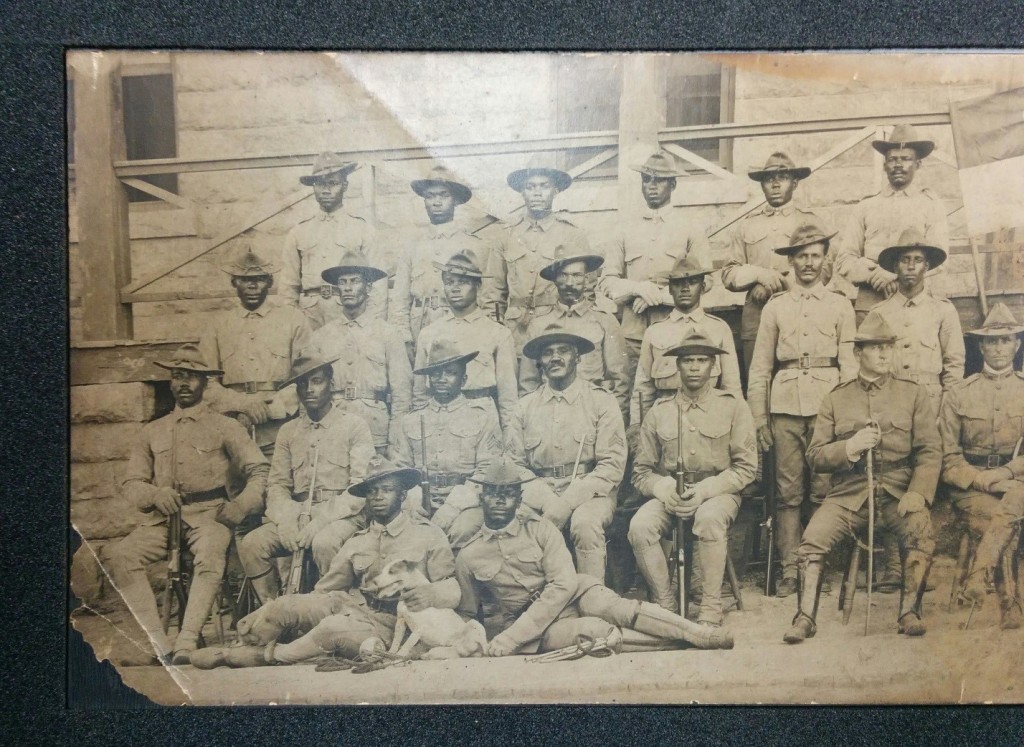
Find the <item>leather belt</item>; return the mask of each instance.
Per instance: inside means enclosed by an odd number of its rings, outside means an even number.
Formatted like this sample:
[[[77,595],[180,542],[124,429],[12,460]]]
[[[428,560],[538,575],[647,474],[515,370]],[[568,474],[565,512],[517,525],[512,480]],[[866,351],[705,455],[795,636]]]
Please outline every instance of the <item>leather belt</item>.
[[[237,392],[243,392],[249,394],[260,392],[265,392],[276,391],[282,382],[280,381],[252,381],[248,382],[239,382],[225,385],[227,388]]]
[[[705,479],[715,476],[720,473],[710,470],[687,470],[683,472],[683,484],[687,486],[691,486]],[[674,472],[671,475],[678,478],[678,473]]]
[[[967,462],[973,466],[992,469],[1004,466],[1013,459],[1012,454],[998,454],[994,453],[982,454],[974,454],[964,453],[964,457]]]
[[[489,398],[495,398],[497,395],[497,389],[495,385],[490,387],[487,387],[471,389],[464,389],[461,393],[468,399]]]
[[[185,505],[221,499],[227,500],[229,497],[226,489],[223,485],[209,490],[190,493],[181,493],[182,504]]]
[[[779,370],[796,369],[827,368],[838,368],[838,359],[834,357],[813,357],[804,355],[797,359],[785,361],[780,361],[778,365]]]
[[[541,586],[531,591],[526,602],[513,612],[511,616],[512,618],[517,619],[541,596],[545,587]]]
[[[344,490],[317,488],[312,504],[316,505],[337,496],[344,494]],[[293,500],[304,503],[308,498],[308,490],[302,492],[293,494]]]
[[[556,305],[553,303],[535,303],[531,300],[523,299],[509,299],[507,306],[509,307],[537,309],[544,308],[552,308]]]
[[[302,290],[302,295],[307,296],[319,296],[323,298],[328,299],[336,295],[340,295],[339,289],[335,286],[326,283],[314,288],[306,288]]]
[[[910,457],[904,457],[904,458],[891,461],[874,460],[873,469],[875,477],[884,472],[912,467],[912,462]],[[866,459],[864,456],[853,466],[852,471],[861,474],[866,473]]]
[[[574,463],[569,463],[547,467],[531,467],[531,470],[537,475],[541,477],[562,478],[569,477],[573,477],[573,471]],[[596,461],[591,460],[586,462],[581,461],[576,474],[583,475],[590,473],[596,468]]]
[[[433,309],[444,308],[448,304],[442,301],[441,295],[432,295],[424,298],[414,298],[412,304],[413,308],[418,308],[427,307]]]
[[[398,600],[382,600],[363,594],[368,608],[375,611],[394,615],[397,614],[397,608]]]
[[[388,396],[386,391],[365,392],[354,386],[349,386],[341,389],[332,390],[332,394],[342,399],[351,401],[356,400],[364,400],[377,401],[387,403]]]
[[[461,473],[450,473],[430,472],[428,477],[431,488],[439,489],[452,488],[458,485],[464,484],[469,476]]]
[[[918,383],[927,384],[942,385],[938,374],[913,373],[903,372],[894,372],[894,377],[912,381]]]

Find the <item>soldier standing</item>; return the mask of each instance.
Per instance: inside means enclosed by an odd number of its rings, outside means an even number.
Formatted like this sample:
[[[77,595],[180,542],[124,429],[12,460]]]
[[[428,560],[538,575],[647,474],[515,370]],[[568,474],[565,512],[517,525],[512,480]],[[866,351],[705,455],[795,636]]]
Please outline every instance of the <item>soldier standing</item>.
[[[774,447],[777,456],[775,477],[779,499],[777,543],[783,571],[776,593],[780,598],[793,594],[797,587],[796,552],[801,536],[801,507],[809,492],[812,502],[819,505],[828,490],[828,477],[812,472],[805,456],[822,398],[838,384],[856,377],[856,364],[851,347],[856,328],[853,309],[846,297],[827,290],[820,281],[831,239],[818,225],[812,223],[799,226],[789,238],[789,246],[774,250],[777,255],[788,257],[790,268],[790,290],[774,295],[764,307],[749,373],[748,400],[757,429],[759,445],[764,452]]]
[[[731,233],[727,260],[722,270],[722,283],[730,291],[747,292],[741,314],[740,336],[742,347],[744,369],[750,370],[762,309],[773,294],[781,292],[792,285],[786,275],[790,269],[785,259],[772,250],[785,245],[798,226],[821,222],[813,212],[793,205],[792,199],[799,182],[811,174],[809,167],[797,167],[786,153],[778,152],[771,154],[762,168],[749,171],[747,177],[760,184],[767,205],[742,219]],[[827,283],[832,274],[830,257],[823,271],[823,283]]]
[[[369,263],[365,257],[357,253],[349,253],[343,257],[340,265],[326,269],[322,274],[323,281],[337,289],[342,316],[313,332],[312,343],[324,360],[339,360],[334,369],[333,394],[335,406],[362,417],[370,427],[377,453],[386,455],[392,435],[397,436],[401,417],[411,409],[412,373],[406,349],[401,335],[392,325],[369,313],[368,306],[371,285],[387,276],[383,270]]]
[[[413,346],[423,328],[442,317],[447,307],[439,265],[444,265],[453,254],[469,251],[476,257],[480,267],[486,267],[489,259],[489,249],[486,243],[477,236],[466,231],[455,217],[456,207],[469,201],[472,195],[470,188],[458,181],[444,167],[434,167],[427,178],[411,181],[411,188],[422,197],[430,225],[425,229],[417,227],[402,243],[394,284],[389,303],[389,319],[407,338]]]
[[[679,387],[679,376],[675,359],[666,352],[677,346],[679,341],[694,329],[701,331],[723,352],[715,359],[711,376],[720,388],[740,393],[741,385],[738,362],[731,330],[726,322],[705,312],[700,306],[701,297],[710,287],[710,274],[714,271],[708,266],[700,265],[695,258],[687,256],[677,262],[668,275],[669,288],[675,307],[666,319],[651,326],[645,333],[634,383],[630,409],[630,423],[639,426],[642,412],[647,413],[658,397],[673,396]]]
[[[482,520],[477,492],[465,483],[470,477],[486,467],[503,452],[503,440],[495,409],[482,399],[466,399],[462,394],[469,363],[479,355],[477,350],[461,354],[462,345],[446,339],[433,342],[426,360],[414,373],[428,379],[429,401],[403,417],[400,437],[392,444],[396,465],[416,467],[424,473],[424,486],[429,483],[429,497],[410,491],[410,502],[447,533],[453,549],[457,552],[479,530]]]
[[[589,243],[585,233],[563,214],[552,212],[555,196],[572,186],[572,177],[564,171],[546,167],[530,167],[511,172],[507,178],[508,185],[523,196],[525,214],[520,220],[508,227],[502,240],[493,248],[488,273],[494,285],[485,294],[484,309],[495,309],[497,314],[504,307],[504,322],[512,332],[517,354],[528,339],[525,332],[535,314],[552,307],[558,298],[555,288],[540,277],[539,271],[561,255],[580,256],[590,254]]]
[[[839,385],[823,399],[807,456],[816,473],[831,473],[831,489],[806,526],[798,552],[798,611],[784,641],[796,644],[816,634],[816,615],[825,556],[836,542],[859,531],[868,524],[867,451],[873,450],[874,503],[881,524],[897,534],[902,558],[902,588],[898,618],[898,633],[918,637],[927,631],[921,619],[921,606],[934,546],[930,509],[941,468],[942,451],[933,407],[926,390],[915,382],[898,379],[889,373],[895,335],[883,318],[876,316],[864,321],[854,339],[854,353],[860,368],[855,380]]]
[[[477,617],[482,599],[492,601],[494,614],[484,621],[490,640],[487,653],[492,656],[549,651],[576,644],[582,635],[606,640],[610,648],[619,651],[649,650],[660,643],[683,640],[702,648],[733,648],[732,636],[721,630],[710,634],[689,621],[649,603],[624,599],[590,576],[576,572],[562,535],[548,522],[530,512],[518,512],[523,499],[522,483],[535,479],[527,476],[511,461],[502,458],[473,480],[482,486],[483,526],[456,559],[456,575],[461,591],[460,613],[466,617]]]
[[[342,208],[349,174],[357,168],[357,163],[345,161],[336,153],[324,152],[315,159],[312,175],[300,177],[300,183],[312,187],[320,210],[315,216],[302,220],[287,233],[282,254],[281,291],[284,302],[300,308],[307,316],[314,330],[343,315],[337,289],[324,281],[321,276],[322,271],[337,264],[345,252],[357,252],[373,259],[377,251],[374,228],[363,219],[350,214]],[[371,315],[384,316],[387,306],[387,290],[379,286],[370,302]]]
[[[629,377],[630,368],[625,343],[620,326],[614,316],[596,308],[594,302],[585,297],[587,276],[602,265],[603,259],[596,255],[562,257],[540,270],[540,277],[555,284],[559,296],[556,304],[543,313],[538,313],[527,328],[528,340],[537,337],[547,328],[554,324],[591,341],[595,349],[580,359],[578,374],[585,380],[600,386],[613,394],[618,402],[624,418],[628,416],[629,396],[632,382]],[[523,394],[536,390],[542,381],[536,362],[524,357],[520,365],[519,387]]]
[[[254,427],[255,440],[268,457],[272,456],[275,439],[282,424],[297,411],[298,405],[293,388],[282,389],[279,384],[289,377],[291,364],[308,344],[310,332],[307,318],[293,306],[272,306],[266,302],[277,268],[247,247],[243,247],[225,268],[240,301],[240,307],[219,315],[213,325],[204,329],[199,345],[203,357],[212,366],[223,370],[222,386],[210,381],[207,398],[216,411],[238,413],[245,426]]]
[[[591,341],[555,326],[527,343],[522,354],[539,362],[546,383],[520,400],[515,419],[506,437],[517,460],[542,479],[529,483],[525,502],[561,529],[567,522],[579,570],[599,580],[604,579],[606,560],[606,529],[612,520],[618,488],[622,480],[627,456],[622,415],[613,396],[579,377],[577,371],[580,357],[593,350]]]
[[[715,358],[725,352],[699,330],[693,331],[665,353],[676,361],[680,386],[674,398],[663,398],[645,415],[639,434],[632,481],[637,490],[650,499],[640,507],[630,523],[628,538],[654,603],[675,612],[678,605],[671,591],[666,560],[660,543],[678,517],[693,519],[692,533],[699,539],[698,558],[703,576],[703,590],[698,623],[718,627],[723,621],[721,593],[728,551],[728,530],[737,516],[741,502],[740,491],[753,481],[757,467],[756,443],[751,412],[737,391],[713,389],[711,381]],[[676,473],[680,449],[683,457],[686,490],[680,495]],[[684,433],[678,433],[681,410]]]
[[[438,339],[456,340],[464,350],[478,350],[478,355],[469,361],[466,371],[467,377],[462,393],[466,398],[496,405],[500,423],[505,428],[511,420],[518,398],[515,367],[516,357],[512,334],[507,328],[486,315],[479,307],[477,301],[483,278],[480,261],[472,251],[458,252],[438,266],[447,305],[442,314],[436,321],[423,327],[417,340],[415,367],[425,367],[429,351]],[[428,400],[426,376],[419,376],[414,380],[413,395],[413,407],[422,407]]]
[[[883,167],[888,183],[881,191],[862,200],[853,207],[839,238],[835,263],[835,270],[858,288],[855,308],[858,324],[868,311],[897,290],[895,274],[878,263],[879,254],[886,248],[895,244],[903,231],[912,228],[930,244],[946,251],[949,245],[947,215],[941,198],[933,192],[913,182],[922,162],[934,149],[934,142],[922,139],[913,126],[897,125],[887,140],[872,141],[873,148],[884,156]]]
[[[129,459],[123,483],[126,498],[150,517],[125,537],[105,550],[105,565],[110,577],[161,659],[170,655],[174,664],[187,664],[221,585],[233,529],[250,515],[257,515],[263,510],[263,496],[269,467],[261,451],[236,421],[213,412],[203,400],[208,378],[224,373],[207,365],[195,344],[181,345],[171,361],[156,364],[170,372],[175,408],[171,413],[144,426]],[[193,575],[179,633],[173,644],[166,638],[145,567],[167,557],[168,521],[183,521],[183,534],[194,557]]]
[[[281,386],[295,385],[304,410],[299,417],[285,424],[280,431],[267,483],[265,522],[242,539],[238,545],[239,559],[261,602],[265,603],[279,596],[280,582],[270,559],[289,555],[301,548],[309,549],[320,573],[324,574],[343,543],[366,524],[362,516],[364,501],[347,493],[348,486],[363,479],[368,461],[375,454],[372,435],[363,419],[332,405],[331,384],[333,376],[332,362],[304,356],[295,361],[289,378]],[[311,502],[308,523],[303,527],[301,518],[307,499]]]
[[[601,292],[622,308],[622,329],[630,357],[629,368],[630,374],[637,364],[645,331],[652,324],[666,319],[675,304],[667,286],[666,273],[687,256],[692,256],[699,266],[711,267],[710,247],[703,228],[695,225],[685,212],[671,207],[671,196],[677,185],[677,178],[686,176],[685,172],[679,170],[672,155],[662,149],[650,156],[644,164],[631,166],[641,177],[640,186],[646,207],[638,219],[628,222],[605,254],[605,263],[599,286]]]
[[[969,600],[981,603],[986,596],[988,584],[995,582],[1000,598],[1001,626],[1004,630],[1021,628],[1023,617],[1019,590],[1013,580],[995,573],[1004,553],[1014,551],[1015,524],[1024,516],[1024,455],[1020,452],[1024,435],[1024,376],[1013,368],[1014,359],[1021,347],[1020,334],[1024,329],[1005,305],[999,302],[993,307],[981,328],[968,333],[978,340],[984,364],[983,370],[950,389],[943,397],[939,423],[943,446],[943,481],[949,485],[955,507],[965,514],[970,531],[981,538],[964,594]]]

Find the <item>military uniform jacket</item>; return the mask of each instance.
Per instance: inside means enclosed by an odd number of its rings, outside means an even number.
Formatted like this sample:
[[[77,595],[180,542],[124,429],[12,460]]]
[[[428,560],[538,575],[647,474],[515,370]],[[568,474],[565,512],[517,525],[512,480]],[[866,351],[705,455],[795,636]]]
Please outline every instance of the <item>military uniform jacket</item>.
[[[366,473],[368,462],[375,453],[372,436],[366,423],[359,417],[334,407],[319,421],[312,421],[304,410],[299,416],[283,425],[278,436],[267,483],[266,516],[270,521],[280,524],[295,525],[312,482],[314,455],[316,459],[316,489],[313,499],[313,512],[324,525],[334,520],[353,516],[362,511],[365,501],[346,492],[350,485],[360,482]]]
[[[897,336],[893,351],[892,370],[896,376],[928,385],[940,384],[944,391],[963,379],[966,352],[958,313],[950,300],[933,298],[926,290],[911,299],[898,292],[874,307],[870,313],[883,317]],[[939,392],[930,390],[935,397]]]
[[[841,381],[849,381],[857,375],[857,364],[852,351],[855,332],[855,318],[853,309],[846,297],[828,290],[820,283],[809,289],[795,288],[772,297],[764,307],[750,368],[748,388],[748,400],[756,425],[767,425],[769,412],[807,417],[816,415],[824,396]],[[818,358],[815,367],[781,369],[772,375],[778,363],[809,363]],[[837,362],[828,368],[822,359],[833,359]],[[769,381],[771,381],[771,402],[767,402]]]
[[[939,426],[943,449],[943,480],[961,490],[968,490],[980,471],[986,470],[991,455],[997,455],[999,460],[991,459],[993,466],[1008,467],[1016,480],[1024,479],[1024,448],[1016,458],[1011,459],[1019,441],[1024,435],[1024,374],[1018,371],[996,372],[987,370],[967,378],[944,394],[940,411]],[[977,458],[983,458],[987,461],[978,467],[969,463],[964,454]]]
[[[589,243],[585,233],[561,213],[553,213],[538,221],[533,221],[525,216],[506,229],[501,240],[492,250],[487,273],[492,279],[492,286],[484,289],[482,308],[492,310],[495,303],[507,303],[505,323],[526,326],[536,310],[555,305],[557,298],[557,291],[554,284],[540,277],[539,271],[558,258],[591,254]]]
[[[703,228],[694,224],[687,211],[667,205],[657,211],[646,208],[640,216],[628,222],[612,243],[604,251],[605,261],[599,286],[601,292],[622,308],[622,331],[625,338],[640,341],[649,325],[664,319],[674,306],[667,288],[667,274],[679,260],[692,254],[704,267],[711,267],[711,257],[708,239]],[[639,315],[632,310],[632,300],[637,296],[636,285],[651,281],[662,288],[661,303]]]
[[[237,421],[214,412],[204,402],[188,408],[176,407],[171,413],[145,425],[133,446],[124,475],[123,488],[125,496],[142,510],[148,510],[155,488],[172,487],[182,494],[199,493],[225,487],[233,505],[229,511],[236,525],[247,516],[261,514],[264,506],[263,500],[269,466],[261,451]],[[182,512],[187,516],[191,513],[222,505],[222,500],[185,505]],[[154,511],[152,517],[143,524],[150,526],[160,524],[166,517]]]
[[[756,438],[750,410],[738,393],[715,389],[709,386],[695,400],[679,392],[674,397],[660,399],[645,416],[640,428],[637,451],[634,461],[633,484],[644,496],[653,497],[655,484],[665,476],[676,477],[679,450],[682,449],[684,470],[707,474],[697,481],[704,499],[721,495],[735,495],[738,502],[740,491],[753,481],[757,468]],[[679,407],[683,409],[683,435],[679,437]]]
[[[555,492],[567,499],[573,509],[592,497],[612,495],[622,481],[627,455],[623,420],[616,401],[610,394],[590,383],[577,378],[569,387],[559,393],[546,384],[520,400],[512,426],[507,434],[510,449],[519,463],[532,470],[540,468],[565,467],[565,476],[544,478]],[[594,465],[592,471],[575,479],[570,496],[568,489],[577,453],[581,454],[580,465]]]
[[[376,416],[388,422],[385,432],[397,433],[399,418],[410,410],[412,393],[412,372],[402,336],[390,324],[364,313],[354,319],[341,318],[328,323],[313,333],[312,343],[326,361],[338,357],[333,365],[334,373],[332,387],[337,397],[349,398],[349,394],[369,404],[376,412]],[[383,428],[380,423],[368,423],[375,434]],[[389,399],[391,413],[385,403]]]
[[[239,306],[218,316],[212,327],[205,328],[200,341],[204,359],[211,365],[224,371],[222,382],[225,386],[250,382],[279,383],[289,378],[291,363],[309,343],[310,330],[306,317],[291,306],[274,307],[265,302],[257,309],[249,311]]]
[[[461,592],[461,601],[457,610],[465,617],[476,617],[481,600],[494,600],[508,625],[501,633],[518,647],[537,640],[553,622],[566,614],[568,605],[579,595],[579,580],[568,549],[560,531],[549,521],[532,514],[516,517],[502,529],[492,530],[484,526],[462,549],[456,561],[456,576]]]
[[[886,375],[871,383],[859,376],[854,380],[840,385],[825,397],[815,423],[815,430],[807,452],[808,461],[816,473],[831,473],[831,487],[825,499],[857,512],[867,499],[866,458],[862,455],[857,462],[851,462],[846,453],[846,441],[873,420],[881,427],[881,441],[875,449],[874,482],[897,500],[907,491],[919,493],[930,503],[933,499],[941,468],[942,453],[934,409],[925,389],[915,383]]]
[[[940,197],[930,190],[912,183],[904,190],[895,190],[888,184],[879,192],[865,198],[851,208],[847,220],[834,245],[836,250],[835,268],[837,272],[855,285],[865,285],[882,250],[896,244],[902,232],[911,228],[919,229],[927,243],[949,251],[949,234],[945,207]],[[865,294],[875,303],[877,296],[869,286]],[[862,303],[857,305],[858,310],[870,308]],[[942,272],[941,268],[928,273]]]
[[[570,307],[559,302],[544,313],[536,315],[527,328],[526,339],[532,339],[542,334],[550,324],[557,324],[570,332],[585,338],[594,344],[595,350],[582,356],[578,365],[578,375],[584,379],[604,388],[616,398],[625,418],[628,414],[628,406],[631,382],[628,373],[628,361],[625,343],[620,326],[612,314],[595,309],[593,302],[583,300]],[[536,390],[541,384],[541,375],[537,362],[523,356],[520,367],[519,386],[522,394]]]
[[[331,213],[319,209],[317,214],[301,221],[289,231],[285,239],[285,245],[281,255],[282,267],[279,277],[281,295],[287,302],[304,308],[316,304],[318,296],[303,294],[303,291],[319,290],[323,284],[322,271],[339,264],[343,256],[350,251],[360,252],[370,261],[383,267],[386,263],[382,263],[378,257],[374,229],[362,218],[353,216],[340,208]]]
[[[455,484],[435,486],[439,477],[460,475],[467,478],[486,468],[503,450],[503,442],[495,411],[481,400],[468,400],[461,395],[444,405],[432,399],[424,406],[403,416],[401,436],[392,446],[395,463],[402,467],[415,467],[423,471],[424,436],[426,440],[426,471],[435,483],[433,494],[446,495]]]
[[[797,207],[790,202],[777,208],[767,205],[741,220],[732,231],[727,248],[727,260],[722,269],[722,280],[725,288],[735,292],[749,291],[757,283],[757,272],[761,269],[772,269],[785,274],[791,269],[787,257],[776,254],[775,249],[788,246],[791,234],[801,225],[812,221],[821,224],[820,220],[813,212]],[[744,340],[754,340],[758,334],[759,308],[747,295],[742,312],[740,338]],[[830,252],[826,257],[827,267],[822,269],[826,283],[831,274],[832,256]]]
[[[424,327],[441,318],[448,307],[442,284],[441,272],[433,263],[443,264],[457,252],[472,250],[481,268],[488,267],[490,250],[487,242],[465,231],[455,220],[441,225],[418,226],[405,232],[399,244],[401,248],[397,262],[396,274],[389,304],[389,319],[408,340],[416,340]]]
[[[509,422],[518,398],[516,375],[516,353],[511,332],[477,307],[459,318],[447,307],[439,319],[423,328],[417,340],[415,369],[426,366],[430,349],[436,340],[445,339],[457,342],[462,351],[479,350],[478,356],[467,364],[464,391],[494,388],[497,396],[497,407],[500,420],[503,426]],[[425,405],[429,398],[427,391],[427,376],[419,375],[414,379],[413,406],[417,408]]]
[[[716,346],[728,351],[719,356],[712,370],[712,382],[717,381],[721,388],[739,393],[741,389],[740,373],[731,329],[724,320],[708,314],[699,307],[688,314],[674,308],[666,320],[652,325],[644,335],[634,381],[630,414],[630,423],[638,423],[654,403],[658,390],[678,390],[680,383],[675,357],[665,355],[666,351],[676,346],[692,329],[700,329]]]

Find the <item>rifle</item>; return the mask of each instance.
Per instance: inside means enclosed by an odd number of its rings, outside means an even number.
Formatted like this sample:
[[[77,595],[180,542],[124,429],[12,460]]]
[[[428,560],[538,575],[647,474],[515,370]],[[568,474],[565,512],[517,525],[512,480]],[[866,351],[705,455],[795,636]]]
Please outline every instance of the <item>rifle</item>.
[[[692,570],[692,556],[693,552],[692,537],[693,518],[676,517],[676,527],[677,581],[681,616],[686,616]],[[682,436],[683,432],[683,412],[681,404],[677,400],[677,443],[676,488],[678,496],[682,496],[687,488],[685,477],[686,473],[683,461]]]
[[[187,596],[184,585],[184,575],[181,551],[182,545],[182,516],[180,507],[168,516],[166,548],[168,557],[167,576],[161,618],[164,634],[169,630],[171,610],[174,599],[177,598],[179,609],[179,626],[187,600]],[[171,435],[171,455],[172,489],[180,494],[180,485],[176,475],[177,468],[176,451],[176,424],[173,424]]]
[[[428,517],[432,517],[436,510],[431,501],[431,496],[429,474],[427,459],[427,449],[425,433],[425,416],[421,413],[419,418],[420,422],[421,455],[422,463],[422,480],[420,484],[421,488],[421,504]]]
[[[775,595],[777,588],[774,565],[775,542],[774,538],[775,534],[774,521],[778,505],[777,487],[775,478],[776,466],[775,444],[764,454],[762,474],[765,491],[765,517],[762,525],[765,529],[767,546],[765,595],[770,597]]]
[[[284,594],[295,594],[302,593],[302,589],[305,579],[306,566],[308,562],[309,552],[308,548],[301,547],[293,552],[290,570]],[[307,498],[298,517],[298,530],[300,534],[309,523],[311,519],[312,503],[316,488],[319,452],[318,447],[314,447],[312,473]]]

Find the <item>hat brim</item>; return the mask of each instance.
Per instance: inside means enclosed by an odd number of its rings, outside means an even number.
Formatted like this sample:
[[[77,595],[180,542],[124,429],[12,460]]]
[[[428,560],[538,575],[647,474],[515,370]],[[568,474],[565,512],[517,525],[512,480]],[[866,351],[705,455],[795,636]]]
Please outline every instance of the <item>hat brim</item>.
[[[181,361],[154,361],[154,365],[169,371],[178,370],[184,370],[199,374],[210,376],[220,376],[224,375],[224,371],[217,369],[200,367],[192,363]]]
[[[895,273],[895,266],[901,253],[907,250],[917,249],[925,252],[931,269],[938,267],[946,261],[947,257],[947,253],[941,248],[927,245],[908,245],[904,246],[892,246],[885,249],[878,255],[877,264],[887,271]]]
[[[278,385],[277,389],[281,390],[295,383],[300,379],[319,369],[329,365],[333,365],[341,356],[337,356],[331,359],[323,361],[318,361],[316,365],[312,365],[306,368],[302,371],[292,376]]]
[[[855,336],[853,343],[856,344],[894,344],[897,338],[895,336],[885,337],[878,336],[861,338]]]
[[[403,490],[407,491],[418,485],[421,481],[421,472],[415,468],[395,468],[397,469],[388,470],[368,477],[361,482],[349,487],[348,492],[353,496],[365,498],[373,485],[386,477],[397,476],[402,482]]]
[[[299,177],[300,183],[306,186],[313,186],[317,181],[332,175],[339,173],[347,175],[355,170],[359,165],[354,162],[348,162],[334,169],[317,174],[307,175]]]
[[[463,268],[451,266],[445,263],[437,262],[430,263],[438,270],[443,273],[447,273],[456,276],[482,280],[485,276],[482,272],[471,270],[467,268]]]
[[[479,351],[472,351],[472,352],[438,361],[414,370],[413,373],[417,375],[427,375],[432,372],[453,364],[460,363],[465,364],[474,359],[479,355]]]
[[[1024,325],[1017,325],[1012,327],[983,327],[976,330],[967,331],[963,334],[976,337],[993,337],[1016,336],[1024,332]]]
[[[680,178],[689,176],[686,172],[660,172],[649,168],[641,164],[634,164],[629,166],[630,169],[642,174],[646,174],[655,178]]]
[[[831,234],[814,238],[795,245],[777,248],[773,250],[775,254],[782,256],[789,256],[806,247],[814,244],[821,243],[825,244],[825,252],[829,250],[831,240],[836,236],[838,232],[834,232]]]
[[[558,333],[543,334],[529,341],[524,345],[523,354],[533,360],[537,360],[547,346],[557,343],[568,343],[574,345],[582,356],[596,349],[594,345],[589,339],[569,333],[557,332]]]
[[[698,355],[717,356],[727,352],[723,349],[712,345],[696,344],[688,345],[684,344],[672,348],[666,351],[663,355],[673,357],[681,357],[689,355]]]
[[[500,487],[521,485],[537,479],[537,476],[524,477],[509,481],[496,482],[472,476],[467,478],[467,482],[471,482],[483,486],[491,486]]]
[[[692,271],[678,272],[670,271],[662,276],[668,281],[673,280],[681,280],[699,277],[706,277],[713,274],[716,271],[712,268]]]
[[[559,191],[564,191],[570,187],[573,181],[572,177],[567,173],[560,170],[548,168],[528,168],[514,171],[509,174],[507,178],[507,182],[510,187],[517,192],[522,192],[524,181],[531,176],[547,176],[552,180]]]
[[[793,167],[795,168],[773,169],[748,171],[748,178],[754,181],[759,182],[763,181],[767,176],[784,174],[790,175],[799,180],[806,179],[811,173],[810,167]]]
[[[321,272],[321,276],[324,282],[332,285],[336,285],[341,275],[357,273],[363,275],[366,280],[371,283],[389,276],[386,272],[376,267],[365,265],[339,265],[325,270]]]
[[[442,186],[448,188],[451,192],[456,204],[459,205],[464,204],[470,200],[472,196],[472,192],[469,187],[460,183],[449,180],[437,179],[419,179],[411,181],[410,185],[413,191],[421,197],[426,197],[425,192],[429,187],[438,186]]]
[[[923,159],[927,157],[934,151],[935,143],[931,141],[913,141],[901,143],[881,140],[872,141],[872,147],[881,154],[886,155],[890,150],[902,148],[909,148],[914,150],[917,154],[919,159]]]
[[[586,265],[586,272],[589,273],[594,271],[603,265],[605,259],[598,255],[581,255],[557,260],[546,266],[539,271],[539,275],[544,279],[552,282],[564,266],[577,262],[584,262]]]
[[[237,266],[226,266],[219,268],[224,272],[232,277],[256,277],[273,276],[280,270],[277,266],[272,264],[268,264],[260,269],[258,272],[249,268],[242,269]]]

